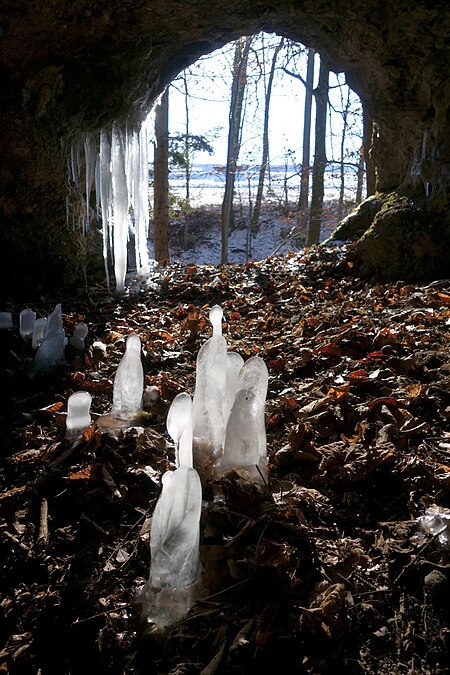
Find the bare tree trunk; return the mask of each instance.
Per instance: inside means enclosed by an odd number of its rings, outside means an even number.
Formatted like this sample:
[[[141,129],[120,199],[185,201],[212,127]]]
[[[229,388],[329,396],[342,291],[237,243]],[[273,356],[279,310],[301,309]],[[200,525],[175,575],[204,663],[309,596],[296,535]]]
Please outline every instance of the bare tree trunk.
[[[312,181],[312,191],[310,213],[306,239],[306,246],[308,246],[319,243],[323,208],[324,188],[324,174],[327,161],[326,156],[326,128],[329,80],[329,71],[322,59],[320,65],[318,85],[314,92],[316,107],[315,132],[315,148]]]
[[[184,91],[185,113],[185,134],[184,151],[185,173],[185,185],[186,183],[185,192],[186,202],[189,207],[190,195],[190,177],[191,173],[190,152],[190,124],[188,92],[188,85],[186,71],[183,72]]]
[[[338,222],[342,219],[344,207],[345,185],[345,148],[348,126],[348,118],[350,103],[350,89],[347,87],[347,99],[342,111],[343,122],[340,147],[340,185],[338,205],[338,212],[337,214]],[[341,101],[342,99],[342,87],[341,89]]]
[[[366,169],[366,181],[367,197],[375,194],[376,188],[376,178],[374,165],[369,152],[371,147],[372,139],[373,124],[364,107],[363,108],[363,153]]]
[[[252,219],[251,226],[253,232],[257,231],[261,208],[266,170],[269,158],[269,119],[270,103],[273,85],[276,63],[278,55],[283,46],[284,39],[281,38],[273,53],[269,77],[265,94],[265,105],[263,130],[262,155],[256,196]]]
[[[162,96],[159,104],[155,110],[155,144],[154,167],[154,243],[155,259],[160,262],[170,259],[169,249],[169,195],[168,172],[168,144],[169,132],[168,128],[169,92],[168,87]]]
[[[221,215],[222,239],[221,264],[225,264],[228,259],[228,237],[231,223],[234,189],[236,170],[240,147],[241,123],[243,103],[246,83],[246,73],[249,49],[253,38],[249,37],[243,37],[236,41],[233,68],[233,77],[229,118],[228,142],[225,187]]]
[[[315,49],[308,49],[306,82],[305,87],[305,100],[304,115],[303,136],[302,159],[300,183],[299,209],[305,210],[308,208],[309,194],[310,158],[311,126],[312,104],[314,76],[314,69]]]
[[[364,157],[363,146],[361,146],[358,163],[357,176],[356,202],[356,204],[361,203],[362,199],[363,188],[364,176]]]

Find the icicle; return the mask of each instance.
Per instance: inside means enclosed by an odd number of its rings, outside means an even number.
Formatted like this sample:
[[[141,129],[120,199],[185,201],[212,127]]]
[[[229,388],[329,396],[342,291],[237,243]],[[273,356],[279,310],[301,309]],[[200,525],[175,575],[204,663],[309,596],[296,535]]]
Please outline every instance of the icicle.
[[[109,261],[113,260],[117,291],[123,292],[127,267],[127,247],[130,229],[134,234],[136,266],[138,274],[147,274],[149,270],[148,241],[149,219],[148,183],[149,141],[152,119],[149,115],[139,129],[129,128],[125,132],[121,127],[113,125],[112,129],[105,129],[73,139],[68,160],[68,171],[70,190],[77,193],[77,204],[69,194],[66,204],[67,221],[72,216],[73,227],[79,227],[86,233],[90,218],[90,198],[94,179],[96,195],[96,215],[102,218],[103,238],[103,253],[107,285],[110,289]],[[80,195],[78,190],[80,182],[80,153],[84,150],[85,163],[85,179],[86,202],[80,205]],[[130,217],[130,210],[133,214],[133,221]]]
[[[148,175],[149,153],[148,122],[146,119],[142,124],[139,133],[139,141],[138,143],[139,153],[137,165],[138,181],[137,192],[135,199],[138,205],[137,210],[138,216],[136,219],[136,257],[137,267],[141,274],[145,274],[149,272],[148,242],[149,218],[148,186],[149,184]]]
[[[102,218],[103,240],[103,253],[106,278],[108,290],[110,289],[110,281],[108,259],[108,254],[110,247],[111,215],[110,211],[111,207],[111,196],[112,192],[111,177],[111,144],[110,135],[107,131],[102,129],[100,133],[100,146],[99,169],[100,181],[99,179],[100,188],[97,192],[97,203],[100,199],[100,203]]]
[[[129,131],[127,135],[127,182],[129,194],[129,203],[133,213],[133,230],[135,237],[135,253],[136,269],[139,274],[146,274],[149,270],[148,247],[147,243],[149,223],[148,192],[148,162],[149,158],[148,147],[148,136],[147,131],[148,123],[144,120],[139,131]]]
[[[128,212],[128,195],[125,170],[125,147],[124,133],[115,127],[112,133],[112,145],[111,158],[113,205],[113,240],[114,266],[117,292],[123,292],[126,273],[127,259]]]
[[[86,213],[86,217],[84,222],[83,231],[85,234],[89,228],[90,220],[90,195],[95,172],[95,165],[97,156],[96,137],[94,134],[86,134],[84,143],[85,163],[86,169],[85,167]]]

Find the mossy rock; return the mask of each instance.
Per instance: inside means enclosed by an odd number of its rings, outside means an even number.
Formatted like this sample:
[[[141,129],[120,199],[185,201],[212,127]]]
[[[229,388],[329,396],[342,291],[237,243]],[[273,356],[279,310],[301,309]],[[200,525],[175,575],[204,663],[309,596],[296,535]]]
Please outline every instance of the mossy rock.
[[[327,240],[322,243],[327,244],[335,244],[339,242],[343,242],[354,241],[360,238],[371,225],[376,215],[383,206],[383,196],[378,194],[369,197],[359,205],[339,223],[338,227],[334,231]]]
[[[450,234],[443,224],[430,219],[424,209],[415,205],[406,197],[391,192],[384,200],[369,229],[364,233],[355,246],[355,253],[361,264],[360,271],[363,276],[375,281],[393,281],[401,279],[412,281],[428,280],[445,277],[449,275],[448,249],[450,242]]]

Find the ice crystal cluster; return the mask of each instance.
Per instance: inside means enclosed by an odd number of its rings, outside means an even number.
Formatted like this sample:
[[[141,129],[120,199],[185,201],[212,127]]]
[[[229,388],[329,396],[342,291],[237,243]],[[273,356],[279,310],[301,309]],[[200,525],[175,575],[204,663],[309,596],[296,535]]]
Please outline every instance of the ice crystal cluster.
[[[162,480],[162,491],[153,514],[151,530],[151,563],[149,580],[143,589],[142,602],[148,621],[161,625],[169,625],[179,619],[188,611],[194,600],[201,567],[199,556],[200,519],[202,499],[202,483],[233,470],[249,480],[260,483],[265,479],[267,468],[266,437],[264,419],[265,401],[268,383],[268,373],[264,360],[254,356],[245,362],[238,354],[227,351],[227,345],[222,333],[223,310],[217,305],[211,308],[209,316],[214,333],[200,348],[197,359],[195,391],[193,399],[184,391],[174,398],[167,416],[167,430],[175,444],[175,471],[165,473]]]

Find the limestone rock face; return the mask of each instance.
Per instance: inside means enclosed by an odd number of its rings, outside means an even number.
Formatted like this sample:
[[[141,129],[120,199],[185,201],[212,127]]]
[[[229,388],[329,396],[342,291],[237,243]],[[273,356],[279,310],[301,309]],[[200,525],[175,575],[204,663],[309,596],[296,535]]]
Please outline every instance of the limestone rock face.
[[[139,119],[167,83],[184,67],[236,37],[264,30],[273,31],[316,48],[329,62],[331,69],[346,72],[348,82],[358,93],[373,124],[372,154],[379,192],[396,190],[422,199],[426,196],[425,212],[441,226],[449,226],[444,215],[448,210],[450,179],[450,143],[449,106],[450,95],[449,16],[446,1],[374,0],[118,0],[108,3],[79,0],[4,0],[0,12],[0,71],[2,80],[0,114],[0,217],[2,224],[0,239],[0,285],[6,293],[18,293],[21,286],[39,293],[46,285],[73,283],[81,271],[76,257],[80,245],[74,232],[66,228],[65,205],[67,190],[65,175],[64,140],[78,133],[93,130],[128,117]],[[28,262],[28,273],[23,274],[23,260]]]

